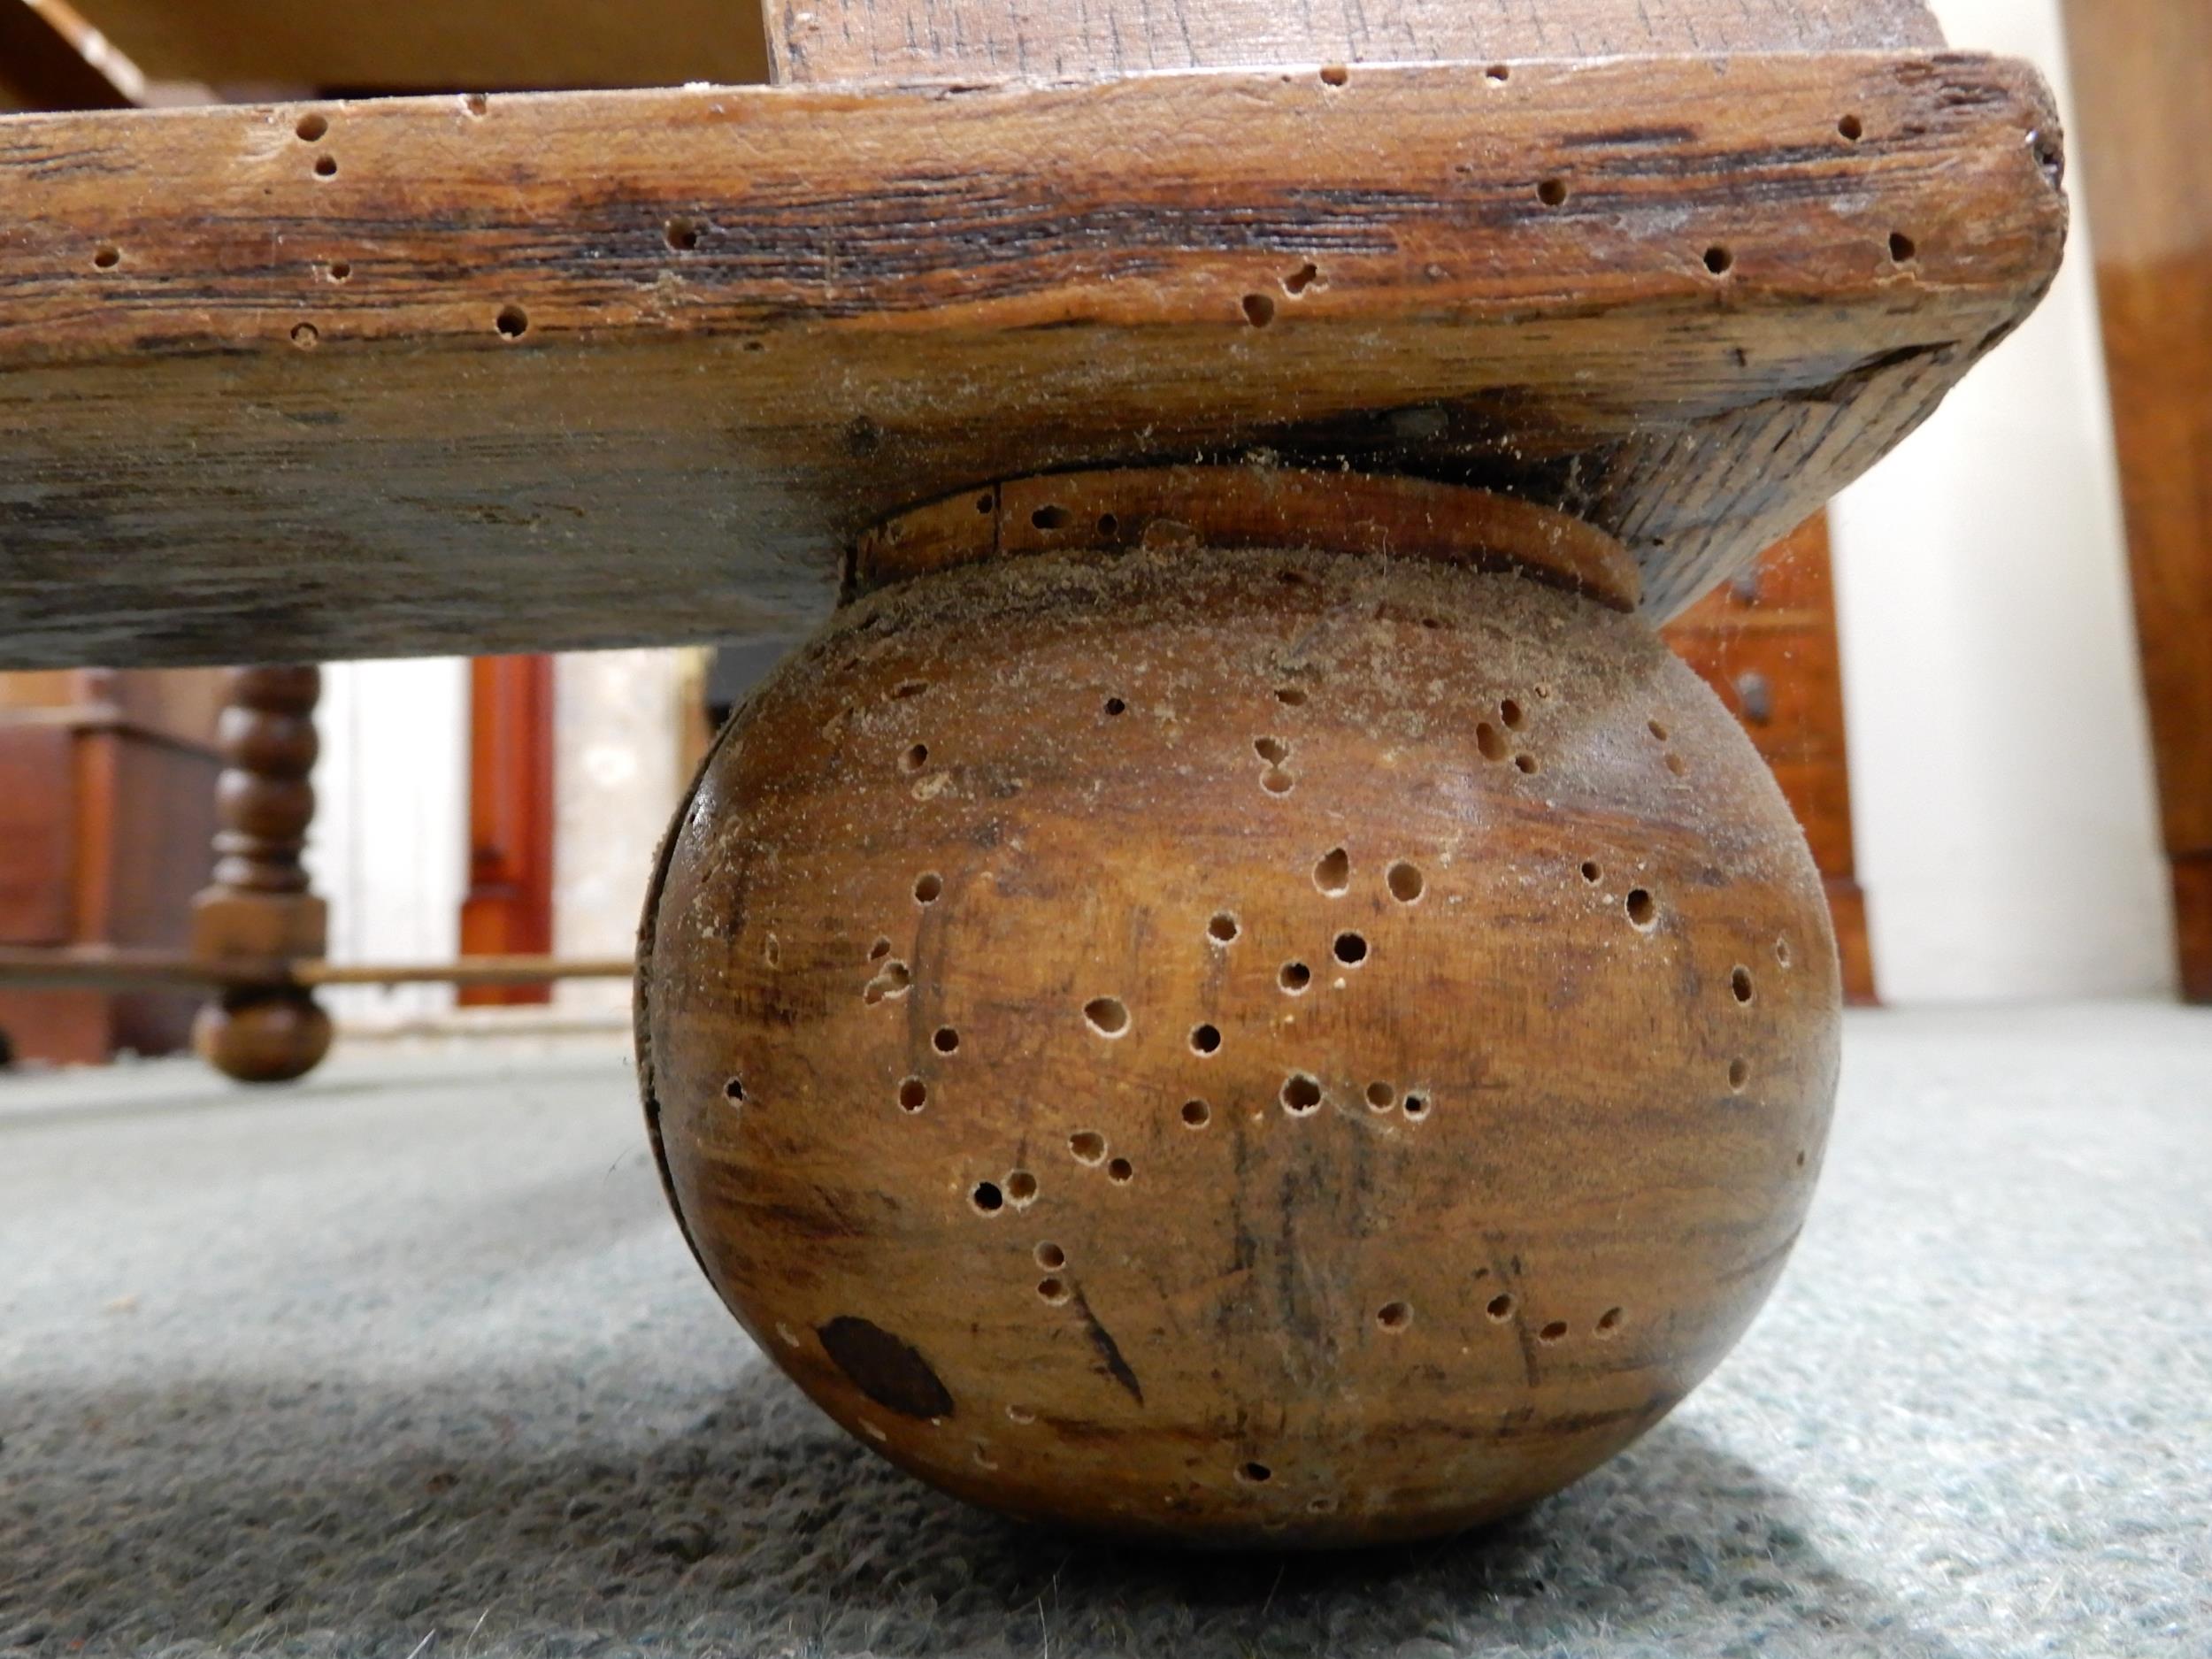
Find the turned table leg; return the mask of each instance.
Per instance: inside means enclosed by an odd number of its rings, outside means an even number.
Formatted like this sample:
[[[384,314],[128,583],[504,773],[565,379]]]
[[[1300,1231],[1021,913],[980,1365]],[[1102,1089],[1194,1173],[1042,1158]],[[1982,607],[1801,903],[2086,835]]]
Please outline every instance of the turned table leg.
[[[310,891],[302,857],[316,802],[310,777],[319,747],[312,716],[320,691],[319,670],[311,665],[242,668],[232,672],[217,736],[225,767],[219,779],[214,880],[194,901],[194,952],[205,959],[271,962],[322,956],[326,942],[327,908]],[[234,987],[203,1009],[195,1026],[195,1047],[210,1064],[242,1082],[280,1082],[299,1078],[321,1061],[331,1041],[331,1022],[308,989],[280,978]]]

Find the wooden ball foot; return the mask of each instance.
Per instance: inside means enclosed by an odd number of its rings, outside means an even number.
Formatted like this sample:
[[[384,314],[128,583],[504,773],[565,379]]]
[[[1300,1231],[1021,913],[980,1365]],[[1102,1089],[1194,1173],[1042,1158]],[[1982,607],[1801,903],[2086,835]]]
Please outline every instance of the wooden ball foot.
[[[1466,1527],[1526,1504],[1584,1473],[1654,1425],[1721,1358],[1755,1315],[1799,1230],[1817,1169],[1837,1072],[1840,992],[1816,869],[1772,780],[1709,691],[1624,609],[1578,527],[1455,491],[1459,515],[1385,537],[1409,557],[1280,549],[1371,543],[1390,517],[1371,504],[1277,550],[1246,544],[1283,491],[1363,486],[1246,480],[1200,503],[1187,480],[1136,481],[1102,505],[1097,480],[1044,483],[1059,494],[1018,515],[1060,541],[1009,556],[1015,493],[963,498],[995,556],[976,563],[925,523],[887,538],[939,569],[852,603],[727,728],[680,818],[648,907],[640,992],[648,1111],[672,1202],[718,1290],[764,1349],[836,1420],[901,1466],[972,1501],[1022,1515],[1212,1544],[1327,1545],[1414,1538]]]
[[[334,1033],[329,1016],[307,993],[237,993],[201,1007],[193,1025],[194,1048],[204,1060],[235,1080],[255,1084],[289,1082],[307,1074],[326,1056]]]

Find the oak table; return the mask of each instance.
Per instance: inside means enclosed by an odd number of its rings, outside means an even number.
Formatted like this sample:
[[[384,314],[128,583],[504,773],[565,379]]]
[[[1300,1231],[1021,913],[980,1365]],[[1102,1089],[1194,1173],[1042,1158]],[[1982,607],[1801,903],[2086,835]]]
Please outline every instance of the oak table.
[[[772,85],[20,118],[0,127],[0,664],[142,665],[811,635],[728,724],[664,846],[641,933],[637,1038],[648,1125],[684,1233],[733,1312],[825,1409],[888,1457],[956,1493],[1025,1515],[1197,1541],[1330,1544],[1435,1534],[1509,1511],[1574,1478],[1658,1420],[1735,1340],[1781,1270],[1818,1169],[1838,1064],[1836,949],[1806,844],[1740,729],[1653,633],[1905,436],[2047,288],[2065,236],[2060,134],[2047,90],[2024,66],[1947,50],[1918,0],[1389,0],[1360,7],[823,0],[768,16]],[[313,671],[242,673],[227,726],[224,861],[200,917],[210,958],[284,964],[320,943],[296,855],[311,803]],[[241,972],[203,1033],[234,1072],[296,1074],[328,1036],[307,983]]]

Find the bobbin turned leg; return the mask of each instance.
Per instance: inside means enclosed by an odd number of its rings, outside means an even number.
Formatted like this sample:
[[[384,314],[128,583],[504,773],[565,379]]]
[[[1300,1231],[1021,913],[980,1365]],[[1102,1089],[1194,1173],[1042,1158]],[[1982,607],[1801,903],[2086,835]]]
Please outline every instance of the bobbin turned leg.
[[[310,891],[302,857],[316,802],[310,777],[319,747],[312,716],[320,689],[319,670],[311,665],[242,668],[232,671],[217,737],[225,768],[219,778],[215,879],[194,901],[195,952],[204,958],[265,964],[321,956],[326,947],[326,909]],[[288,1081],[307,1073],[325,1056],[332,1037],[331,1021],[307,989],[273,976],[269,983],[235,987],[203,1009],[195,1024],[195,1047],[207,1061],[234,1079],[259,1083]]]
[[[856,551],[854,602],[734,714],[676,825],[646,913],[640,1004],[647,1110],[678,1217],[740,1320],[828,1412],[894,1461],[964,1496],[1025,1515],[1217,1543],[1365,1543],[1448,1532],[1511,1510],[1568,1482],[1655,1424],[1728,1350],[1773,1284],[1805,1215],[1837,1077],[1839,987],[1824,894],[1801,833],[1741,729],[1635,611],[1635,567],[1602,533],[1529,503],[1417,480],[1221,467],[1057,475],[970,492],[886,526]]]

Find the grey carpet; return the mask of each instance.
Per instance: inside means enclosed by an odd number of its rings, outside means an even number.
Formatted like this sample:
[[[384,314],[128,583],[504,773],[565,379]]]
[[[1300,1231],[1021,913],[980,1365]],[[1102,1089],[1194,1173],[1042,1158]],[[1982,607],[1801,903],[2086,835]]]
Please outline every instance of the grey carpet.
[[[1018,1528],[930,1494],[847,1443],[759,1360],[705,1288],[664,1214],[618,1052],[606,1045],[344,1056],[296,1094],[242,1096],[181,1064],[0,1081],[0,1651],[56,1654],[1081,1655],[2108,1655],[2212,1653],[2212,1016],[2126,1008],[2011,1015],[1865,1017],[1851,1025],[1840,1122],[1813,1222],[1770,1310],[1722,1372],[1635,1451],[1514,1525],[1446,1544],[1330,1559],[1176,1558]]]

